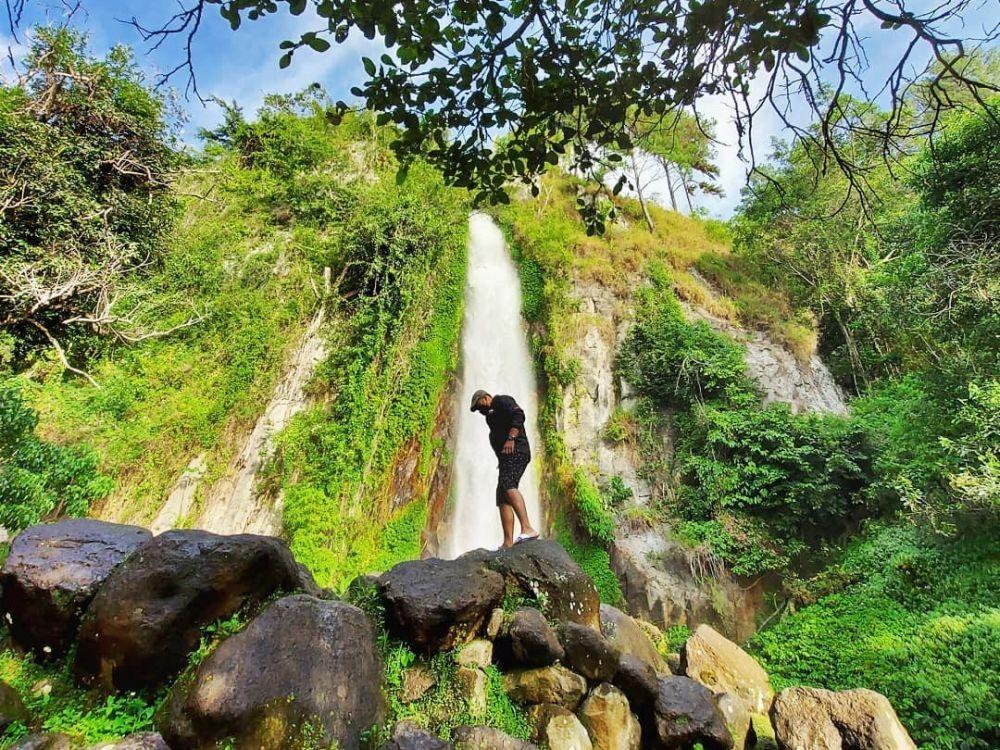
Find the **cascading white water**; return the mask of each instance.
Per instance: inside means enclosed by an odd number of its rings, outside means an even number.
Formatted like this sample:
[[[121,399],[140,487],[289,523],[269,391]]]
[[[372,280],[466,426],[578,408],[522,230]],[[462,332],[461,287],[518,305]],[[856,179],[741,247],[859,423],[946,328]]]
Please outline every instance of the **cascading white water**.
[[[497,478],[497,460],[488,442],[488,429],[482,415],[468,411],[473,391],[481,388],[493,394],[506,394],[514,397],[527,414],[526,426],[534,457],[521,480],[520,486],[532,524],[541,529],[537,461],[540,447],[536,423],[537,407],[536,386],[531,357],[521,316],[520,280],[509,254],[501,231],[487,215],[477,213],[470,216],[465,307],[461,346],[462,373],[460,394],[456,407],[456,445],[453,466],[452,492],[453,504],[450,522],[438,554],[449,559],[476,548],[497,548],[503,539],[495,498]]]

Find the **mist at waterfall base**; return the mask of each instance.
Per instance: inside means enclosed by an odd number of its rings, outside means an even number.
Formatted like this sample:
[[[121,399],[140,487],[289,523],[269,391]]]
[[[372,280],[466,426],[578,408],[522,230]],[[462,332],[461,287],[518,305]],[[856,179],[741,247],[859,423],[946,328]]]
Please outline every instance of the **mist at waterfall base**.
[[[532,524],[541,529],[537,460],[540,444],[536,423],[537,407],[536,384],[531,356],[521,316],[520,280],[500,230],[489,216],[477,213],[469,219],[468,265],[461,347],[461,387],[456,406],[456,437],[451,494],[452,506],[449,528],[439,551],[441,557],[452,558],[472,549],[497,547],[502,543],[503,535],[495,500],[497,480],[497,459],[489,445],[488,430],[483,415],[468,411],[472,395],[479,387],[493,394],[506,394],[514,397],[526,413],[526,428],[534,456],[519,484]]]

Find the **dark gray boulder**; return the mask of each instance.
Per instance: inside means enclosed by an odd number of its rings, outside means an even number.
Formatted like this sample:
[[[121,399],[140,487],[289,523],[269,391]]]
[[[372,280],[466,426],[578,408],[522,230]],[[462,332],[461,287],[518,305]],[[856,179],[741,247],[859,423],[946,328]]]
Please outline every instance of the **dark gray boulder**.
[[[362,734],[385,717],[382,689],[383,667],[375,642],[373,627],[361,610],[349,604],[300,594],[276,600],[241,632],[225,640],[204,660],[189,683],[175,687],[156,719],[157,727],[172,750],[208,750],[227,737],[233,739],[237,748],[279,750],[300,746],[307,732],[309,741],[323,747],[335,743],[340,750],[358,749]]]
[[[539,610],[528,607],[521,607],[514,612],[509,623],[502,627],[500,633],[494,642],[494,657],[498,663],[505,667],[523,668],[544,667],[563,659],[564,651],[556,635]]]
[[[595,682],[606,682],[612,679],[617,669],[620,655],[596,629],[573,622],[560,623],[558,631],[558,639],[565,652],[563,661],[569,668]]]
[[[400,721],[395,724],[390,739],[381,746],[380,750],[453,750],[453,745],[449,742],[442,740],[432,733],[408,721]]]
[[[548,540],[532,540],[519,543],[493,554],[490,559],[490,566],[502,574],[507,582],[507,594],[517,594],[538,599],[543,605],[544,612],[550,620],[575,622],[600,629],[599,609],[600,599],[593,582],[558,543]]]
[[[29,714],[20,696],[16,690],[5,682],[0,681],[0,735],[14,722],[28,722]]]
[[[620,658],[612,683],[626,696],[632,711],[637,715],[642,732],[643,747],[657,748],[657,731],[655,719],[655,706],[659,691],[659,676],[648,663],[632,655],[625,655]]]
[[[14,538],[0,574],[0,606],[7,615],[11,637],[16,644],[44,658],[62,655],[72,643],[84,611],[101,584],[115,567],[151,538],[150,532],[137,526],[123,525],[88,519],[72,519],[30,527]]]
[[[445,651],[467,643],[477,635],[487,617],[503,599],[504,583],[502,576],[488,569],[482,561],[470,556],[464,556],[454,560],[429,559],[409,561],[397,565],[379,578],[378,591],[385,605],[387,621],[391,632],[427,654]]]
[[[301,584],[301,573],[285,542],[273,537],[250,535],[222,536],[202,531],[168,531],[147,542],[110,574],[84,614],[73,671],[81,682],[106,690],[131,690],[157,686],[185,666],[188,654],[198,646],[202,626],[261,602],[278,590],[295,591]]]
[[[696,742],[701,743],[705,750],[732,750],[734,742],[726,726],[725,719],[715,703],[713,693],[706,687],[686,677],[673,676],[659,679],[659,688],[654,707],[654,717],[656,732],[656,739],[664,750],[680,750],[691,747]]]

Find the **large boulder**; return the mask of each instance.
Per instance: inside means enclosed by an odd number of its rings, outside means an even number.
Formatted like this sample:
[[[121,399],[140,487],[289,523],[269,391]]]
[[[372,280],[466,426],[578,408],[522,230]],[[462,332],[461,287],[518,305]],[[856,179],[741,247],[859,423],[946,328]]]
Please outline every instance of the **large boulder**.
[[[648,663],[656,672],[666,675],[671,674],[668,666],[644,628],[633,618],[619,609],[607,604],[600,604],[601,629],[608,642],[623,655],[628,654]]]
[[[503,667],[532,668],[548,666],[563,658],[564,651],[555,633],[539,610],[529,607],[521,607],[514,612],[508,625],[502,628],[495,642],[494,648],[497,660]]]
[[[547,667],[510,672],[504,676],[504,687],[507,694],[516,701],[527,704],[540,704],[547,703],[560,705],[569,709],[575,709],[586,692],[587,684],[585,678],[558,664]]]
[[[29,717],[28,712],[20,696],[16,690],[5,682],[0,681],[0,736],[12,724],[16,722],[26,723]]]
[[[361,610],[343,602],[322,600],[303,594],[282,598],[270,605],[241,632],[223,641],[203,662],[189,683],[175,688],[157,719],[158,727],[172,750],[209,750],[228,737],[242,750],[280,750],[299,746],[306,731],[311,741],[323,746],[334,744],[342,750],[358,749],[362,734],[385,717],[381,690],[383,669],[371,624]]]
[[[763,713],[768,710],[774,695],[766,672],[755,659],[734,643],[724,637],[711,627],[703,624],[698,626],[692,635],[687,639],[681,652],[681,669],[686,676],[704,685],[717,694],[729,693],[743,700],[749,710],[754,713]]]
[[[548,750],[595,750],[587,730],[578,718],[571,712],[566,713],[551,716],[541,729],[540,740]]]
[[[394,726],[390,739],[381,746],[380,750],[453,750],[453,744],[442,740],[432,733],[408,721],[399,721]]]
[[[756,741],[753,731],[752,720],[753,716],[746,704],[742,699],[730,693],[715,694],[715,702],[723,716],[734,743],[734,750],[744,750],[749,747],[753,747]]]
[[[80,631],[74,669],[80,681],[107,690],[130,690],[156,686],[179,671],[186,663],[188,654],[198,646],[201,627],[265,599],[277,590],[294,590],[301,585],[300,571],[285,542],[277,538],[253,535],[222,536],[202,531],[169,531],[150,540],[111,572],[86,611]]]
[[[456,750],[539,750],[536,746],[529,742],[512,737],[497,729],[484,726],[463,726],[454,729],[453,738]]]
[[[874,691],[860,689],[837,692],[807,687],[794,687],[781,691],[772,704],[770,713],[779,747],[783,750],[915,750],[916,746],[901,723],[888,699]]]
[[[641,730],[638,720],[631,710],[628,700],[622,692],[608,683],[602,683],[594,689],[581,705],[577,712],[593,743],[594,750],[638,750],[641,746]]]
[[[610,680],[616,672],[620,655],[598,631],[590,627],[571,622],[566,622],[559,625],[558,637],[565,653],[563,661],[569,668],[596,682],[602,682]]]
[[[151,533],[137,526],[122,525],[89,519],[73,519],[30,527],[14,538],[0,574],[2,593],[0,605],[7,615],[11,636],[15,643],[43,657],[63,655],[73,641],[84,610],[100,586],[115,567],[151,538]]]
[[[487,568],[483,561],[472,556],[464,556],[454,560],[427,559],[400,563],[379,578],[378,591],[385,605],[388,624],[393,633],[427,654],[449,650],[472,640],[481,629],[486,618],[503,599],[505,585],[501,575]]]
[[[508,593],[517,593],[539,599],[547,616],[554,621],[572,621],[595,628],[600,628],[599,608],[600,600],[593,582],[558,543],[541,539],[521,542],[498,552],[491,560],[491,567],[503,574],[507,582]]]
[[[705,750],[733,750],[733,740],[726,726],[725,719],[714,702],[712,692],[702,685],[685,677],[673,676],[659,679],[659,689],[654,708],[654,718],[657,738],[663,750],[679,750],[690,747],[696,742],[700,742]]]

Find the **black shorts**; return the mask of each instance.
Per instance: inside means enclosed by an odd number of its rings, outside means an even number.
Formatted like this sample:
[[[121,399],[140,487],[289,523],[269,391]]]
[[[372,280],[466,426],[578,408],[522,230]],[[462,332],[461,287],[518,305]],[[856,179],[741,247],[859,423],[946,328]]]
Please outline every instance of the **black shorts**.
[[[500,454],[498,468],[499,473],[496,494],[496,503],[498,507],[507,502],[506,491],[517,488],[521,478],[531,460],[530,454],[516,452],[512,454]]]

